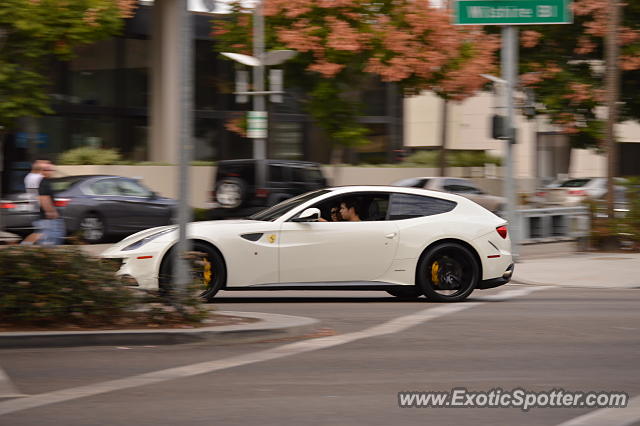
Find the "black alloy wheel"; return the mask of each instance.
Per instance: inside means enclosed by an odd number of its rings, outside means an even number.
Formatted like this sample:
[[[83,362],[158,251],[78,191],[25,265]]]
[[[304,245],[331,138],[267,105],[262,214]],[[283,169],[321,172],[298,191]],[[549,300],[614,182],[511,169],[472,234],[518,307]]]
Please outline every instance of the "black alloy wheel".
[[[211,301],[217,292],[223,287],[226,282],[226,268],[222,257],[217,250],[203,242],[193,241],[191,251],[202,253],[202,257],[191,271],[192,279],[197,283],[198,287],[199,296],[207,301]],[[160,267],[159,282],[159,287],[161,295],[166,296],[170,295],[173,283],[173,255],[174,249],[170,249],[163,259]]]
[[[480,279],[480,268],[474,254],[465,246],[455,243],[443,243],[428,250],[422,257],[418,265],[416,281],[428,299],[435,302],[460,302],[467,298],[475,288]]]

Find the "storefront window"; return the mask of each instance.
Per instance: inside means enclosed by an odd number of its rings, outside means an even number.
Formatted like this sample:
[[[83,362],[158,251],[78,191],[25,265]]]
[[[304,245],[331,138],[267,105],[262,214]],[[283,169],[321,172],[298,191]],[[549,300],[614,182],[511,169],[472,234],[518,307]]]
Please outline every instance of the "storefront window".
[[[304,157],[303,148],[303,123],[293,122],[278,122],[270,124],[270,137],[272,153],[272,157],[278,159],[300,160]]]
[[[125,87],[124,94],[125,107],[147,108],[149,100],[149,68],[150,64],[149,57],[150,44],[149,40],[141,39],[124,39],[124,62],[122,72]]]
[[[117,59],[116,50],[117,46],[116,39],[108,39],[79,49],[78,56],[71,61],[69,69],[70,75],[70,102],[76,104],[103,106],[112,106],[116,104],[116,75]]]

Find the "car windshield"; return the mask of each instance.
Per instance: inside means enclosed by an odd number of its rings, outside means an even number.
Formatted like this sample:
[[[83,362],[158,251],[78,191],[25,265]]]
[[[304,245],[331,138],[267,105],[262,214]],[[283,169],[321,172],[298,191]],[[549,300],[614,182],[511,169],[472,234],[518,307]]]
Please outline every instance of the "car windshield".
[[[328,190],[318,190],[312,192],[306,193],[293,198],[288,199],[265,210],[259,212],[249,217],[250,220],[267,221],[274,221],[291,210],[308,201],[331,191]]]

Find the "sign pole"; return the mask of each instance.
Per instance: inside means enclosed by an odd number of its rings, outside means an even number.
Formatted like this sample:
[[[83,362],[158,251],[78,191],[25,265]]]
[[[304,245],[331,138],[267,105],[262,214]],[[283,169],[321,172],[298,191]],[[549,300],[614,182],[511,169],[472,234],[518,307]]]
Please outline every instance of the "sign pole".
[[[517,84],[517,77],[518,51],[517,44],[518,32],[515,26],[510,25],[502,26],[502,53],[501,57],[502,77],[506,82],[505,86],[505,103],[507,107],[507,116],[505,121],[506,147],[506,173],[503,180],[504,188],[504,193],[507,202],[506,217],[509,224],[512,247],[512,254],[517,260],[518,254],[519,229],[516,216],[516,208],[517,204],[516,195],[516,187],[514,179],[513,148],[516,141],[514,90]]]
[[[180,126],[179,161],[178,203],[177,216],[179,227],[179,235],[173,260],[174,270],[174,290],[179,305],[186,295],[190,279],[190,268],[183,255],[190,250],[190,245],[187,239],[187,224],[191,219],[191,214],[188,194],[189,190],[189,164],[192,152],[193,111],[192,94],[192,70],[193,52],[192,23],[187,0],[175,2],[180,9],[182,29],[182,34],[180,46],[182,52],[181,83],[181,109],[182,114]]]

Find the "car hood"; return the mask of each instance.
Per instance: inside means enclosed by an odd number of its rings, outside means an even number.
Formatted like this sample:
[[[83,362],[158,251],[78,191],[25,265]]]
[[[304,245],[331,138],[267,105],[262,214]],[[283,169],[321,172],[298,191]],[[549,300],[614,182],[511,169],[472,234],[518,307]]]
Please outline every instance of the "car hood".
[[[131,235],[110,247],[102,253],[103,256],[108,257],[119,252],[125,247],[137,241],[156,234],[167,232],[161,237],[176,241],[178,237],[178,225],[168,225],[144,230]],[[217,229],[222,230],[227,230],[231,227],[235,228],[267,223],[259,221],[242,219],[240,220],[224,220],[212,221],[192,222],[187,225],[187,235],[193,237],[205,234],[209,234]]]

